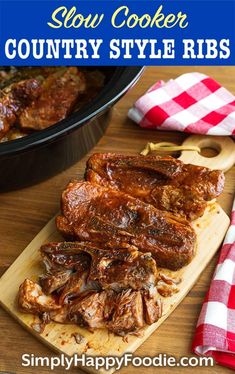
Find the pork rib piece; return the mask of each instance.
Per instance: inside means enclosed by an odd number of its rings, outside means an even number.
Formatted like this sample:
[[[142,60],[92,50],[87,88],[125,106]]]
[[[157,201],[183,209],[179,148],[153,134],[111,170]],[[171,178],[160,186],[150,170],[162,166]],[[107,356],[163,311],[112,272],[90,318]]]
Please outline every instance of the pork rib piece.
[[[87,163],[86,178],[90,182],[122,191],[147,203],[151,204],[159,209],[176,213],[186,217],[188,219],[193,220],[203,215],[205,209],[207,205],[207,201],[214,199],[222,192],[224,185],[224,176],[223,172],[193,165],[184,163],[169,156],[164,157],[156,156],[127,156],[108,153],[106,154],[95,154],[90,157]]]
[[[39,277],[40,285],[30,280],[26,279],[20,287],[18,301],[19,306],[21,311],[38,315],[42,318],[44,324],[53,321],[63,323],[75,323],[92,331],[97,328],[106,328],[115,334],[123,336],[129,333],[135,333],[146,324],[151,324],[157,321],[161,315],[161,303],[157,289],[159,279],[156,263],[149,253],[143,254],[134,247],[130,247],[107,251],[88,243],[49,243],[41,247],[41,255],[45,264],[47,273]]]
[[[106,289],[118,291],[129,288],[136,290],[140,289],[149,290],[155,286],[158,279],[158,274],[156,264],[150,253],[142,253],[135,247],[122,248],[108,251],[101,248],[95,247],[93,243],[73,242],[63,242],[59,243],[49,243],[41,247],[41,254],[48,273],[40,278],[40,282],[42,286],[43,290],[47,295],[55,290],[54,284],[58,284],[58,288],[64,285],[68,292],[74,289],[75,284],[80,288],[80,292],[89,290]],[[61,269],[61,262],[67,268],[63,272]],[[79,286],[81,281],[83,281],[83,286]],[[82,280],[83,274],[87,276]],[[67,273],[72,271],[74,273]],[[61,292],[64,294],[65,290]],[[66,282],[64,282],[66,276]]]
[[[25,107],[31,104],[31,102],[39,96],[41,92],[41,84],[38,80],[34,79],[29,79],[15,83],[4,89],[0,91],[0,139],[4,137],[11,127],[17,120],[18,115],[25,109]]]
[[[137,331],[143,327],[145,323],[144,318],[143,303],[142,296],[140,291],[133,291],[129,289],[124,291],[117,296],[113,314],[111,320],[108,324],[108,329],[118,335],[124,335],[127,333],[131,333]]]
[[[72,181],[67,187],[62,195],[62,201],[61,205],[62,215],[58,216],[56,220],[58,230],[67,238],[74,240],[87,241],[95,243],[99,246],[106,248],[119,248],[129,245],[133,245],[143,252],[150,252],[156,261],[158,266],[165,267],[174,270],[178,269],[190,262],[195,252],[196,236],[194,230],[187,221],[179,217],[176,217],[167,212],[163,212],[150,205],[119,191],[93,184],[89,182],[84,182]]]
[[[19,123],[22,129],[28,129],[39,130],[44,129],[64,119],[73,109],[80,94],[84,92],[86,87],[86,83],[84,75],[75,67],[69,67],[54,73],[45,79],[42,85],[42,92],[37,100],[33,101],[32,105],[24,110],[19,119]]]
[[[102,328],[106,327],[106,321],[110,316],[112,311],[110,307],[109,309],[111,299],[113,299],[113,293],[105,291],[100,292],[92,293],[86,295],[83,299],[79,299],[74,302],[69,306],[68,319],[73,322],[81,326],[87,327],[91,330],[98,328]]]
[[[54,310],[60,309],[60,305],[58,305],[53,297],[49,295],[48,296],[44,294],[41,287],[36,283],[28,279],[27,279],[20,285],[19,292],[18,303],[21,310],[29,313],[36,314],[40,314]]]

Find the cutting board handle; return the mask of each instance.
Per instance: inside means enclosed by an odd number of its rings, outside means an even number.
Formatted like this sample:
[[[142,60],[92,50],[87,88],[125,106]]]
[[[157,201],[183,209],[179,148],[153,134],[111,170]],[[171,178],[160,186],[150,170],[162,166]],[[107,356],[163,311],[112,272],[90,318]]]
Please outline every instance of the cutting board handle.
[[[216,169],[220,170],[225,171],[229,170],[235,163],[235,142],[230,137],[216,136],[192,135],[185,140],[182,145],[187,145],[197,146],[201,149],[206,148],[210,148],[214,149],[219,153],[213,157],[205,157],[195,151],[182,151],[181,156],[178,158],[185,163],[189,163],[200,166],[204,166],[212,169]]]

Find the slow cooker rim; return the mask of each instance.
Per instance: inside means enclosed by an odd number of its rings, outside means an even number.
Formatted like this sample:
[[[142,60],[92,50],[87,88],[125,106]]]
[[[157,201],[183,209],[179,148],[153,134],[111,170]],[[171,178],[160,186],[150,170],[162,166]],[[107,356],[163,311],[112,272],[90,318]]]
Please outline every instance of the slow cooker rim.
[[[97,97],[92,101],[91,106],[86,106],[81,110],[72,114],[67,118],[48,128],[26,136],[22,138],[10,141],[0,144],[0,156],[12,156],[24,151],[44,145],[48,142],[54,141],[77,128],[80,128],[92,119],[110,107],[123,96],[126,91],[136,83],[145,68],[143,66],[119,67],[117,66],[113,76]],[[115,85],[112,83],[118,78],[119,78]]]

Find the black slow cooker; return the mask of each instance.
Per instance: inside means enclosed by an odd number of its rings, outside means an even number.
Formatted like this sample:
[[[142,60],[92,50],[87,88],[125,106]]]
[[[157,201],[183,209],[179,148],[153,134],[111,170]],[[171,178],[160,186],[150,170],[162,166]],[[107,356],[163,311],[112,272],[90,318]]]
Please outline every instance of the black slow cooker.
[[[66,169],[85,155],[97,142],[103,134],[108,125],[110,117],[110,109],[127,91],[138,79],[143,71],[143,67],[107,67],[107,78],[105,86],[95,99],[82,109],[72,114],[62,121],[46,129],[16,140],[11,141],[0,144],[0,191],[12,190],[34,184],[60,172]]]

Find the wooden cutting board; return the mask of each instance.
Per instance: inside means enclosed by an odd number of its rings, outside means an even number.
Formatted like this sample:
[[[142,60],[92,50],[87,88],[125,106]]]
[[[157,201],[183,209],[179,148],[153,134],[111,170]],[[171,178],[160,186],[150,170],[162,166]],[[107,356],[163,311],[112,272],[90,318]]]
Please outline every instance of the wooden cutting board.
[[[19,312],[17,306],[17,297],[19,286],[26,277],[35,280],[44,270],[41,263],[38,250],[43,243],[62,239],[55,228],[54,218],[48,223],[27,247],[12,265],[5,273],[0,280],[0,303],[15,319],[47,345],[56,351],[70,356],[75,353],[80,354],[85,353],[89,355],[107,356],[111,355],[120,356],[127,352],[134,352],[158,327],[176,307],[192,287],[201,273],[220,246],[229,225],[229,219],[220,206],[216,203],[212,203],[208,207],[204,215],[193,223],[197,236],[197,254],[191,263],[187,266],[174,274],[182,279],[178,287],[179,292],[168,298],[163,299],[164,306],[162,318],[156,323],[143,329],[143,333],[141,337],[133,336],[129,336],[126,340],[121,337],[116,336],[104,330],[97,330],[94,334],[88,331],[75,325],[63,325],[54,323],[48,324],[42,334],[37,333],[33,328],[33,326],[37,320],[37,317]],[[214,168],[219,168],[220,159],[215,162],[213,157],[207,166]],[[81,334],[84,338],[81,344],[76,343],[74,336],[75,332]],[[227,161],[223,159],[224,163],[222,169],[227,170],[230,166]],[[181,158],[187,163],[187,153],[183,152]],[[235,144],[226,141],[226,148]],[[82,367],[89,372],[94,372],[94,369]],[[196,164],[203,161],[194,159]],[[229,163],[232,164],[232,159],[229,159]],[[191,141],[187,138],[187,142]]]

